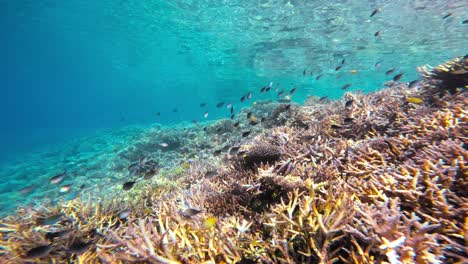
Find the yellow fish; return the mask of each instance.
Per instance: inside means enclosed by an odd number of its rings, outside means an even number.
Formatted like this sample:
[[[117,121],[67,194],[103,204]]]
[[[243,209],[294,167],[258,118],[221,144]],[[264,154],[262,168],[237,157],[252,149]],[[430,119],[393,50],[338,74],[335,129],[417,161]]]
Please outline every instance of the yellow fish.
[[[357,70],[351,70],[350,73],[352,74],[356,74],[357,72]]]
[[[406,100],[407,102],[415,104],[420,104],[424,102],[421,98],[415,97],[407,97]]]

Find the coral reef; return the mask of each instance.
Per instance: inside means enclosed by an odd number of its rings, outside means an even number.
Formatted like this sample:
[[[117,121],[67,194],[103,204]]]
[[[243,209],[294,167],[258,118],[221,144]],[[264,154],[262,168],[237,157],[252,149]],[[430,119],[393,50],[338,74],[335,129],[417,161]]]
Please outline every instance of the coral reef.
[[[183,137],[168,137],[180,142],[173,150],[165,152],[147,137],[135,148],[121,155],[127,166],[149,152],[149,157],[161,165],[160,155],[168,155],[177,160],[154,177],[133,189],[110,200],[81,197],[65,203],[19,208],[16,213],[2,219],[0,223],[0,263],[42,263],[76,261],[80,263],[467,263],[466,243],[468,196],[468,120],[466,108],[468,97],[462,88],[467,85],[466,80],[454,90],[449,76],[442,77],[437,67],[425,73],[417,88],[394,82],[387,88],[368,95],[346,93],[342,101],[328,102],[311,99],[307,106],[277,105],[266,121],[250,129],[255,132],[247,137],[239,136],[249,121],[242,121],[241,127],[229,133],[222,128],[230,126],[230,121],[209,126],[210,139],[220,143],[205,153],[202,139],[185,142]],[[241,147],[238,154],[223,150],[223,159],[213,159],[212,149],[223,149],[228,136],[232,144],[239,143]],[[202,153],[188,161],[179,153],[187,143]],[[201,127],[187,131],[179,130],[170,133],[201,133]],[[258,116],[265,116],[260,112],[253,112]]]

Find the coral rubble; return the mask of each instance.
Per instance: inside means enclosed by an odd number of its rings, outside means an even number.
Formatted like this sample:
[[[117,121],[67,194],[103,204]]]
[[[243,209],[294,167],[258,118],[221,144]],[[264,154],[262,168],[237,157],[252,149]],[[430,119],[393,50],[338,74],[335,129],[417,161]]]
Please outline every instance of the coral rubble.
[[[409,88],[406,84],[392,83],[387,88],[368,95],[346,93],[343,102],[322,103],[318,100],[305,106],[278,105],[263,125],[264,131],[241,141],[242,147],[238,155],[225,154],[225,158],[219,164],[193,160],[173,168],[121,197],[100,201],[83,197],[53,206],[23,207],[0,221],[0,263],[42,263],[74,261],[81,263],[467,263],[468,259],[466,248],[468,224],[468,126],[466,84],[466,58],[458,58],[443,66],[423,69],[423,79],[417,87]],[[227,121],[210,127],[207,131],[221,143],[232,123]],[[177,150],[186,145],[177,137],[170,136],[165,140]],[[136,150],[122,152],[122,158],[135,161],[142,155]],[[149,141],[140,146],[150,152],[158,147]],[[197,214],[189,215],[182,213],[189,209],[196,210]],[[45,221],[59,215],[56,221]],[[205,143],[197,142],[199,149]]]

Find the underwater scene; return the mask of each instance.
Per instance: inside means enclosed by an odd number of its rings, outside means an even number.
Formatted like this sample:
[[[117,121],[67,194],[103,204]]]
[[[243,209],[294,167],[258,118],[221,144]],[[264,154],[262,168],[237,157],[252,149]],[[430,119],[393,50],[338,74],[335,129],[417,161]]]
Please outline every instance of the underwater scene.
[[[0,23],[2,39],[0,43],[0,116],[0,263],[432,263],[468,263],[468,25],[468,2],[463,0],[364,0],[360,1],[274,0],[142,0],[62,1],[0,0]]]

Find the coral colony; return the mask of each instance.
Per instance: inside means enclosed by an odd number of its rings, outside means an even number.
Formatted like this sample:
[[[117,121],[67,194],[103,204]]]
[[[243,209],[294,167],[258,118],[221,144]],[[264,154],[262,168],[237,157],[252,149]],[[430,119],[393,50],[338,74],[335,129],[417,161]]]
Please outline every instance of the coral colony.
[[[420,68],[421,80],[407,84],[394,81],[387,83],[387,88],[368,95],[347,93],[340,102],[311,97],[301,106],[294,104],[278,104],[268,113],[264,112],[271,104],[258,103],[249,110],[250,116],[245,120],[223,120],[204,128],[205,136],[216,146],[211,156],[216,156],[217,161],[196,160],[197,149],[185,149],[172,169],[158,170],[161,161],[128,151],[131,161],[121,166],[127,177],[111,199],[82,196],[68,201],[31,207],[21,207],[13,214],[3,218],[0,225],[0,263],[135,263],[468,263],[467,245],[468,203],[468,120],[466,88],[468,84],[468,59],[460,57],[434,68],[427,66]],[[155,145],[163,152],[184,147],[177,138],[165,138]],[[222,145],[228,130],[232,132],[229,146]],[[256,126],[248,131],[245,124],[254,120]],[[190,163],[181,158],[191,155]]]

